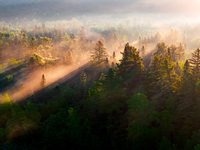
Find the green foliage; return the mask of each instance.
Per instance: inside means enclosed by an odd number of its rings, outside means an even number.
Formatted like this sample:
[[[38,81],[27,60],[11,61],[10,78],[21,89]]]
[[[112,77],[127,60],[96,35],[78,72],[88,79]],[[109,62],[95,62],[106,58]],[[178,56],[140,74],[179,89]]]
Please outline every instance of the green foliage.
[[[0,113],[0,128],[3,127],[5,127],[6,123],[11,117],[13,113],[14,109],[13,111],[13,106],[11,102],[10,101],[8,94],[7,93],[1,98]]]
[[[188,139],[184,147],[184,150],[188,150],[195,149],[195,148],[197,149],[200,147],[196,144],[199,144],[200,140],[200,132],[196,133],[197,132],[194,132],[190,139]]]
[[[99,62],[105,61],[108,56],[106,49],[103,42],[100,40],[96,43],[94,50],[91,55],[91,60],[92,62],[96,62],[101,63]]]
[[[158,43],[157,45],[157,49],[156,54],[160,55],[164,55],[167,51],[167,46],[163,41],[162,43]]]
[[[157,122],[159,125],[158,130],[160,135],[164,135],[168,137],[171,135],[169,134],[174,132],[174,127],[173,123],[175,119],[173,115],[172,115],[166,110],[164,110],[160,112],[159,115],[159,120],[158,118]]]
[[[80,75],[80,79],[81,85],[85,86],[83,85],[85,85],[87,81],[87,77],[86,73],[82,70],[82,71]]]
[[[200,150],[200,144],[196,144],[198,145],[195,145],[194,150]]]
[[[28,61],[29,66],[33,67],[36,66],[44,66],[45,62],[44,58],[38,54],[33,54],[29,59],[29,63]]]
[[[171,143],[166,136],[163,136],[161,140],[161,141],[158,146],[158,150],[175,150],[174,145],[171,144]]]
[[[29,41],[28,48],[31,50],[29,51],[36,52],[37,50],[37,45],[38,47],[37,43],[37,39],[34,37],[32,37]]]
[[[82,120],[76,111],[72,108],[71,107],[68,111],[64,109],[60,109],[60,111],[55,115],[51,115],[44,123],[44,137],[43,142],[48,150],[50,148],[54,148],[63,149],[69,147],[72,149],[83,148],[89,148],[96,147],[97,149],[97,145],[94,145],[98,142],[97,141],[93,141],[94,137],[91,133],[90,128],[88,124],[88,120]],[[95,142],[96,143],[91,143],[91,142]]]
[[[130,109],[127,111],[139,111],[144,109],[148,107],[148,103],[147,96],[146,96],[143,94],[137,93],[139,94],[134,94],[131,99],[130,98],[127,102],[128,106]]]
[[[119,75],[123,77],[127,74],[131,73],[131,71],[135,68],[139,68],[141,71],[144,67],[143,66],[141,57],[139,56],[139,52],[135,50],[137,49],[131,46],[130,47],[128,43],[126,45],[123,53],[120,53],[123,55],[122,60],[119,61],[122,63],[118,64],[117,65],[117,75]]]
[[[192,58],[189,60],[191,69],[192,69],[193,73],[197,79],[198,77],[199,79],[200,71],[200,49],[199,48],[195,50],[192,54]]]
[[[0,145],[3,144],[5,136],[5,129],[4,128],[0,128]]]
[[[20,136],[22,136],[28,133],[28,131],[32,130],[37,128],[40,122],[40,119],[41,117],[37,110],[37,107],[33,104],[30,102],[27,103],[24,110],[17,104],[13,104],[11,103],[7,94],[4,95],[6,96],[4,96],[6,100],[0,105],[0,129],[0,143],[6,140],[11,142],[12,141]]]
[[[53,40],[51,38],[47,38],[46,36],[44,37],[40,37],[41,41],[42,40],[44,46],[46,43],[49,43]]]
[[[69,35],[66,33],[64,34],[66,35],[62,38],[66,41],[69,41],[70,39]]]

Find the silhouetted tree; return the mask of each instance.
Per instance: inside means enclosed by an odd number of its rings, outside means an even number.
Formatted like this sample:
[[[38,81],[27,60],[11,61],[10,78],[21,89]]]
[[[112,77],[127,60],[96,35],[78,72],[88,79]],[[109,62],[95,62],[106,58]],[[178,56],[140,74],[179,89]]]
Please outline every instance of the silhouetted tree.
[[[44,75],[43,73],[42,78],[40,83],[43,89],[45,86],[46,80]]]

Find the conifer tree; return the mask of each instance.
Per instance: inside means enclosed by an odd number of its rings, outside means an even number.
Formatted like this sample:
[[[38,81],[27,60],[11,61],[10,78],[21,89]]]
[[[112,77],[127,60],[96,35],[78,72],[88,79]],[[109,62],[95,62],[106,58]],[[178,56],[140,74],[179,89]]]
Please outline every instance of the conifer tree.
[[[44,75],[43,73],[42,78],[40,83],[43,89],[45,86],[46,80]]]
[[[116,55],[114,50],[113,55],[113,59],[115,59]]]
[[[101,81],[105,80],[105,75],[102,73],[99,79]]]
[[[183,45],[181,44],[183,43],[180,43],[177,49],[177,54],[178,52],[177,56],[178,54],[178,59],[180,60],[184,60],[185,58],[185,49]]]
[[[144,57],[145,53],[145,48],[146,47],[142,46],[141,53],[141,57]]]
[[[121,64],[117,64],[117,74],[123,77],[127,74],[131,73],[132,70],[137,68],[137,69],[141,70],[139,72],[143,69],[142,59],[139,55],[139,53],[136,48],[133,47],[129,45],[129,44],[128,42],[125,46],[124,52],[120,54],[124,55],[122,56],[122,60],[120,60]]]
[[[191,65],[191,68],[193,72],[196,77],[197,78],[198,78],[200,74],[199,75],[200,71],[200,49],[199,48],[195,50],[193,54],[192,52],[192,57],[189,61]]]
[[[174,65],[173,65],[171,60],[171,56],[167,54],[163,56],[155,54],[150,65],[150,70],[147,75],[147,78],[145,82],[145,88],[148,96],[151,97],[152,95],[152,99],[161,99],[165,100],[172,96],[173,96],[177,89],[177,87],[178,81],[177,76],[173,70],[174,69]]]
[[[80,81],[83,86],[85,85],[87,80],[87,76],[85,72],[84,73],[83,69],[80,75]]]
[[[186,116],[191,115],[191,114],[193,111],[193,106],[195,102],[194,103],[195,97],[194,99],[195,93],[195,88],[196,84],[195,77],[194,77],[190,68],[190,64],[188,60],[187,59],[184,65],[184,71],[181,77],[181,80],[179,84],[178,94],[177,107],[177,111],[179,115],[179,117],[186,119],[187,119]]]
[[[162,43],[158,43],[157,45],[157,49],[156,54],[160,55],[164,55],[167,51],[167,46],[163,41]]]
[[[181,74],[181,69],[178,62],[177,61],[175,68],[174,69],[176,74],[180,76]]]
[[[100,62],[105,61],[108,55],[105,47],[103,42],[100,40],[96,43],[94,50],[91,55],[91,60],[94,62],[102,63]]]
[[[177,56],[177,47],[174,45],[172,45],[168,48],[170,48],[171,58],[172,56],[172,61],[175,62],[177,61],[176,54]]]

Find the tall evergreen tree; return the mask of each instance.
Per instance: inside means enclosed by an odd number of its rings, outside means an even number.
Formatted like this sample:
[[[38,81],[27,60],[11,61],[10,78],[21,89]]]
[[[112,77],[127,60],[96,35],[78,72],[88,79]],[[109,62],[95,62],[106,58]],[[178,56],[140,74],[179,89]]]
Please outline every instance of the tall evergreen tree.
[[[197,79],[198,78],[199,78],[200,73],[199,75],[200,71],[200,49],[199,48],[195,50],[193,54],[192,52],[192,57],[193,58],[189,59],[190,65],[191,63],[191,68],[193,72]]]
[[[83,85],[85,85],[87,80],[87,76],[85,72],[84,73],[83,69],[80,75],[80,79],[81,85],[85,86]]]
[[[99,63],[106,60],[106,59],[108,55],[105,47],[103,42],[100,40],[96,43],[94,50],[91,55],[91,60],[94,62],[98,62]]]
[[[162,43],[158,43],[157,45],[157,49],[156,54],[160,55],[164,55],[167,51],[167,46],[163,41]]]
[[[123,77],[127,74],[132,73],[130,72],[134,69],[139,69],[138,73],[139,72],[144,69],[144,67],[142,63],[142,59],[139,54],[139,53],[136,48],[129,45],[129,44],[128,42],[125,46],[124,52],[120,54],[124,55],[122,56],[122,60],[119,61],[122,63],[118,64],[117,65],[117,74]]]
[[[144,57],[145,53],[145,48],[146,47],[142,46],[141,53],[141,57]]]
[[[184,65],[184,71],[181,77],[181,81],[179,83],[178,95],[177,106],[177,110],[179,117],[184,118],[184,121],[187,121],[188,117],[190,116],[193,111],[193,107],[195,103],[195,85],[196,87],[195,77],[194,77],[190,68],[190,65],[188,60],[187,59]]]
[[[176,74],[180,76],[182,72],[181,73],[181,69],[178,62],[177,61],[175,68],[174,69]]]
[[[43,89],[45,86],[46,80],[44,75],[43,73],[42,78],[40,83]]]

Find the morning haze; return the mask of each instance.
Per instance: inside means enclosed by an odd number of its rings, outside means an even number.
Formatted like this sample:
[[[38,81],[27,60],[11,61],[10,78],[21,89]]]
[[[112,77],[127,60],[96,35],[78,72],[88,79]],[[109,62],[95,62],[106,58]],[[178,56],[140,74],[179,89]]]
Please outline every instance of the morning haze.
[[[200,120],[200,24],[199,13],[200,0],[123,0],[16,0],[0,0],[0,149],[53,150],[64,150],[68,149],[81,150],[123,149],[146,150],[200,150],[199,126]]]

